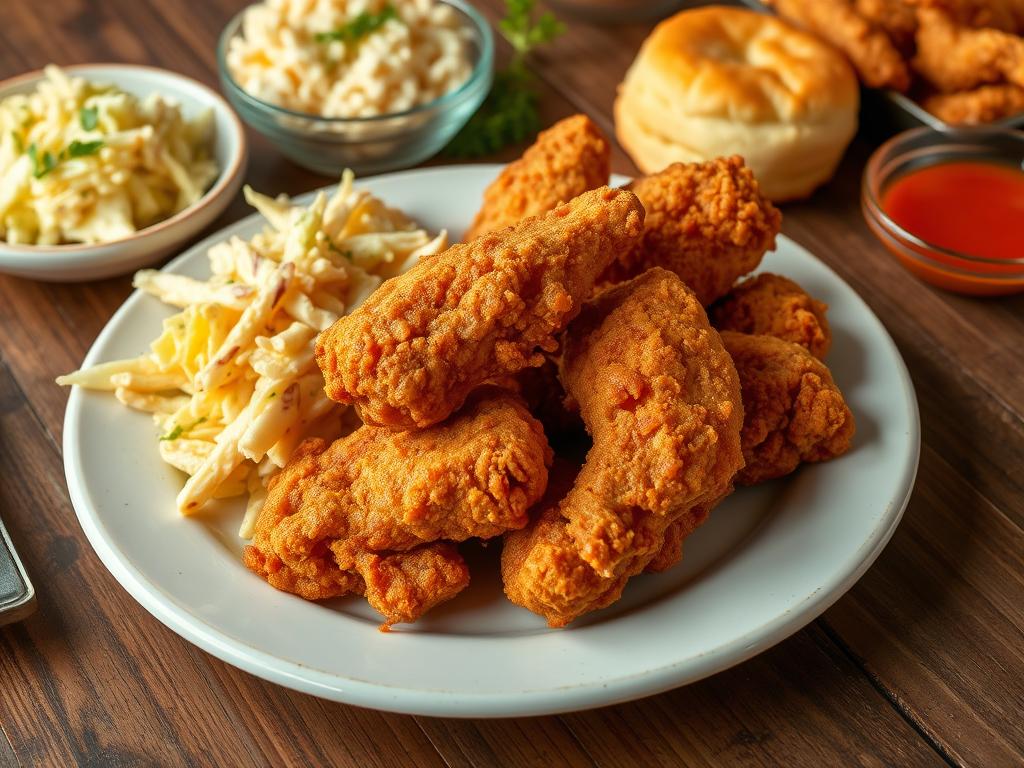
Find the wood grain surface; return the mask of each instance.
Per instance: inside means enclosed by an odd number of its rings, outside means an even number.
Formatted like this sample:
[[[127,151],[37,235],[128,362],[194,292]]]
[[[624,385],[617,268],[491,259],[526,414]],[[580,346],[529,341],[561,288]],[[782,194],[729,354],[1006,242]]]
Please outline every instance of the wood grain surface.
[[[0,633],[0,765],[210,765],[473,766],[964,765],[997,766],[1024,764],[1024,392],[1023,388],[1024,299],[973,300],[938,292],[905,275],[867,230],[859,210],[859,179],[872,142],[858,137],[833,181],[807,202],[785,206],[784,231],[828,263],[859,292],[890,330],[911,370],[920,402],[924,446],[916,491],[896,536],[868,574],[819,620],[761,656],[700,683],[639,702],[563,716],[495,721],[438,719],[384,714],[327,702],[283,689],[227,666],[165,629],[130,598],[98,562],[76,522],[62,473],[61,432],[67,393],[53,384],[55,375],[75,368],[102,327],[131,290],[129,277],[81,285],[52,285],[0,276],[0,509],[37,587],[39,612]],[[148,63],[177,70],[216,87],[215,43],[222,27],[245,3],[234,0],[4,0],[0,39],[0,78],[45,65],[108,61]],[[585,110],[613,134],[611,107],[617,85],[650,25],[593,26],[573,21],[564,39],[530,62],[541,79],[545,121]],[[264,191],[299,193],[328,182],[293,166],[252,133],[252,159],[246,181]],[[247,212],[239,199],[210,231]],[[493,21],[500,15],[501,0],[477,2]],[[615,171],[636,172],[626,156],[616,148]]]

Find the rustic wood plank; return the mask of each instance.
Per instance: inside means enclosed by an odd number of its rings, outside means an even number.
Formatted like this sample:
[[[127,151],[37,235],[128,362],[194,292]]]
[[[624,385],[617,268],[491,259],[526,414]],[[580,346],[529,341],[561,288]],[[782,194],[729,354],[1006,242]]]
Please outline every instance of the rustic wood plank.
[[[211,657],[209,667],[224,687],[226,694],[238,707],[254,738],[266,754],[278,755],[274,763],[354,766],[395,766],[414,762],[427,768],[444,768],[445,762],[413,718],[337,704],[285,689],[246,674]]]
[[[219,742],[224,750],[241,756],[252,755],[251,743],[236,717],[225,717],[223,691],[206,676],[197,674],[191,660],[205,656],[144,615],[144,611],[115,583],[83,541],[63,486],[59,456],[41,432],[40,426],[4,363],[0,365],[0,466],[11,468],[0,487],[0,503],[15,543],[26,562],[37,590],[38,610],[29,620],[0,631],[2,675],[17,684],[0,686],[0,709],[5,728],[22,760],[31,764],[105,763],[155,760],[168,765],[186,764],[185,755],[201,756],[210,743]],[[175,707],[177,697],[189,706]]]
[[[567,768],[585,768],[597,765],[564,724],[555,717],[541,718],[522,718],[499,720],[470,720],[418,718],[419,723],[452,768],[459,766],[486,768],[493,766],[536,766],[540,768],[557,765]]]
[[[0,724],[0,733],[3,737],[0,741],[0,766],[5,766],[14,768],[23,765],[18,759],[13,746],[2,724]]]
[[[848,595],[826,614],[827,623],[870,673],[946,753],[963,765],[1012,765],[1024,760],[1024,674],[1024,572],[1021,567],[1024,533],[963,480],[958,471],[933,448],[925,446],[916,494],[897,533],[877,564]]]
[[[929,747],[909,725],[897,715],[844,654],[821,630],[812,626],[755,659],[712,678],[666,694],[619,707],[561,716],[602,767],[633,766],[640,760],[652,768],[686,765],[690,767],[728,765],[754,766],[889,765],[945,765],[945,761]],[[850,733],[859,734],[856,741],[849,740]]]
[[[127,278],[82,286],[50,286],[0,277],[0,349],[11,370],[0,364],[0,467],[17,481],[0,487],[0,510],[18,506],[14,538],[46,577],[48,608],[23,625],[0,632],[0,668],[20,684],[0,689],[0,721],[25,763],[69,763],[98,755],[106,762],[123,756],[175,765],[190,756],[198,762],[296,763],[469,765],[520,764],[626,765],[649,759],[656,764],[715,764],[728,760],[749,764],[836,762],[933,764],[937,758],[818,629],[806,630],[759,659],[696,686],[635,704],[571,716],[503,722],[448,721],[378,714],[315,700],[254,679],[192,648],[151,619],[123,593],[89,552],[71,516],[55,454],[66,395],[51,384],[53,376],[76,365],[107,318],[129,292]],[[810,204],[786,207],[786,229],[839,270],[888,322],[918,381],[929,462],[941,453],[951,464],[922,470],[931,491],[917,498],[889,552],[861,585],[829,612],[826,624],[833,639],[853,654],[897,707],[957,761],[998,763],[1020,751],[1019,688],[1012,677],[1021,626],[1012,555],[1020,550],[1020,532],[1002,512],[1021,523],[1020,480],[1009,471],[1022,455],[1020,395],[1012,386],[1021,368],[998,339],[1021,329],[1021,301],[977,302],[938,294],[913,282],[885,257],[858,217],[856,187],[867,144],[858,143],[835,181]],[[118,59],[153,63],[182,71],[217,87],[212,45],[222,25],[242,3],[222,0],[187,8],[175,2],[56,0],[41,20],[36,8],[21,0],[0,30],[0,72],[6,76],[47,63]],[[610,133],[613,91],[647,28],[639,24],[599,28],[574,23],[565,42],[538,55],[533,63],[542,72],[544,118],[548,122],[582,108],[592,113]],[[246,180],[261,190],[296,193],[330,181],[298,169],[252,133],[253,162]],[[3,440],[12,419],[25,431],[15,451]],[[982,544],[961,564],[955,544],[965,539]],[[964,623],[948,649],[941,646],[948,620]],[[239,199],[214,228],[249,212]],[[168,680],[175,680],[176,708],[165,707]],[[181,738],[184,751],[167,757],[159,750]],[[628,159],[617,149],[615,169],[632,173]],[[958,514],[963,508],[979,513],[972,529]],[[63,550],[76,551],[73,564],[57,569]],[[990,745],[987,722],[1003,730]],[[964,722],[974,728],[973,739],[959,733]],[[90,721],[84,706],[104,713]],[[486,0],[492,18],[499,3]]]

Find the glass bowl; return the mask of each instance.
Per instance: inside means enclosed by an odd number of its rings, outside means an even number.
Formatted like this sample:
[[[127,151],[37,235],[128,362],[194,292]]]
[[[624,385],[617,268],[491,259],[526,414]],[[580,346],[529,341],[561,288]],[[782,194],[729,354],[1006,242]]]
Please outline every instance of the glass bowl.
[[[863,215],[872,231],[905,268],[920,279],[945,290],[976,296],[1004,295],[1024,291],[1024,257],[1013,259],[990,259],[937,246],[902,228],[886,214],[881,202],[888,184],[910,170],[956,160],[989,161],[1005,165],[1024,166],[1024,132],[1006,129],[984,128],[968,128],[939,131],[924,126],[901,133],[880,146],[869,159],[863,176],[861,198]],[[1006,221],[1006,227],[1020,227],[1020,222]]]
[[[257,98],[242,89],[232,76],[226,64],[227,43],[240,32],[244,10],[234,17],[223,30],[218,46],[218,63],[222,87],[229,101],[246,123],[266,137],[286,156],[305,168],[335,177],[348,167],[361,176],[410,167],[424,161],[443,149],[480,106],[491,88],[493,77],[494,43],[490,26],[474,8],[462,0],[443,0],[452,7],[471,35],[468,48],[473,61],[473,73],[461,86],[437,99],[402,112],[378,116],[355,118],[328,118],[283,108]]]

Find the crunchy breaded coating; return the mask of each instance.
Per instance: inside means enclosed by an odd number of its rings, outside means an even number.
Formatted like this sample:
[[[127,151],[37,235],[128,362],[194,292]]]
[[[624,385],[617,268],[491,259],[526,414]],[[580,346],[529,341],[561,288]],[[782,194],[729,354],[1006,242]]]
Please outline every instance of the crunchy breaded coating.
[[[453,548],[432,545],[439,540],[461,541],[471,537],[489,538],[526,525],[528,509],[543,495],[552,454],[541,427],[517,397],[490,387],[477,391],[460,412],[442,424],[420,431],[399,433],[367,425],[328,446],[322,439],[306,440],[288,464],[271,482],[251,546],[245,552],[245,563],[277,587],[313,600],[364,591],[389,622],[411,620],[408,605],[434,605],[429,588],[437,587],[447,594],[462,560]],[[407,564],[404,552],[417,552]]]
[[[1024,32],[1024,0],[905,0],[906,5],[936,9],[946,12],[956,24],[974,28],[990,28],[1012,33]]]
[[[421,428],[441,421],[458,408],[478,385],[544,362],[540,350],[552,351],[557,347],[556,337],[578,313],[599,275],[616,255],[629,248],[639,238],[644,218],[643,207],[633,193],[604,187],[584,194],[541,217],[526,219],[512,228],[459,245],[423,261],[404,274],[387,281],[358,308],[319,336],[316,346],[317,361],[325,377],[327,395],[338,402],[355,404],[364,422],[398,429]]]
[[[1002,84],[981,86],[972,90],[948,94],[934,94],[925,98],[921,105],[928,111],[946,123],[953,125],[970,125],[991,123],[1024,112],[1024,88],[1016,85]]]
[[[447,542],[434,542],[400,553],[360,553],[350,570],[339,570],[326,546],[312,552],[298,565],[288,565],[275,555],[253,545],[248,546],[243,553],[244,564],[278,590],[296,594],[308,600],[317,600],[353,594],[365,596],[370,604],[385,617],[382,630],[396,623],[413,622],[431,608],[454,597],[469,584],[469,569],[454,545]]]
[[[623,253],[604,275],[604,281],[618,282],[641,274],[651,267],[658,266],[675,272],[695,293],[704,307],[728,291],[737,278],[755,269],[766,251],[775,248],[775,238],[781,227],[781,214],[760,192],[753,174],[739,156],[698,163],[673,164],[661,172],[637,180],[626,187],[638,196],[646,210],[644,232],[639,244]]]
[[[740,282],[708,310],[712,325],[720,331],[726,330],[749,334],[762,334],[772,336],[801,345],[818,359],[823,359],[831,345],[831,334],[826,315],[828,305],[812,298],[795,282],[785,277],[769,273],[763,273]]]
[[[884,31],[901,52],[906,53],[912,51],[917,23],[914,8],[905,0],[855,0],[854,6],[855,12],[875,27]]]
[[[819,462],[834,458],[848,451],[855,431],[854,419],[827,367],[801,346],[768,335],[752,335],[723,331],[720,336],[739,374],[745,416],[741,437],[745,466],[736,477],[738,484],[751,485],[789,474],[802,462]]]
[[[386,630],[395,623],[412,623],[435,606],[453,598],[469,584],[469,570],[455,546],[447,542],[435,542],[403,553],[389,554],[362,552],[357,555],[355,566],[364,583],[363,594],[372,607],[386,617],[381,629]]]
[[[643,571],[664,546],[665,530],[675,522],[693,528],[707,515],[703,506],[727,493],[742,462],[739,438],[743,415],[736,371],[696,297],[675,274],[656,268],[627,283],[612,288],[590,301],[566,333],[562,379],[593,438],[593,446],[570,492],[526,529],[507,535],[501,567],[507,595],[514,602],[544,616],[551,626],[562,626],[585,613],[616,601],[628,577]]]
[[[463,239],[469,242],[484,234],[508,227],[527,217],[541,214],[588,191],[608,184],[610,173],[610,145],[599,128],[585,115],[579,114],[562,120],[539,134],[534,144],[526,150],[522,157],[507,166],[485,192],[482,206]]]
[[[973,29],[957,25],[947,13],[937,9],[923,8],[918,10],[919,25],[916,38],[917,49],[913,62],[914,69],[932,85],[940,91],[948,93],[973,89],[980,85],[1004,82],[1024,87],[1024,39],[1013,34],[993,29]]]
[[[907,91],[911,83],[910,71],[893,41],[884,29],[872,23],[857,11],[852,0],[765,0],[766,4],[774,7],[783,18],[829,42],[848,57],[866,86],[877,88],[892,88],[901,92]]]

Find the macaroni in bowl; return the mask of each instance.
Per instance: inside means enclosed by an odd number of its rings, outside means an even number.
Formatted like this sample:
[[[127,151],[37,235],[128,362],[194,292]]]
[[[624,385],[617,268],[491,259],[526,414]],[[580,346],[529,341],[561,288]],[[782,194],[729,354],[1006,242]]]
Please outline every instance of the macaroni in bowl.
[[[178,104],[156,93],[142,99],[109,85],[69,76],[53,65],[45,69],[45,77],[33,92],[8,96],[0,102],[0,238],[12,244],[50,245],[111,242],[131,236],[139,230],[170,217],[198,201],[219,173],[212,155],[213,117],[208,110],[192,121],[185,118]]]
[[[225,60],[231,76],[242,89],[259,100],[290,110],[330,118],[361,118],[398,113],[432,101],[458,88],[470,78],[473,69],[468,49],[470,36],[451,7],[435,0],[265,0],[245,10],[241,35],[230,40]]]

